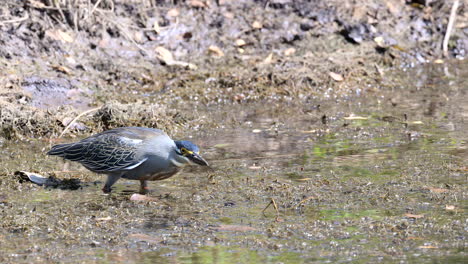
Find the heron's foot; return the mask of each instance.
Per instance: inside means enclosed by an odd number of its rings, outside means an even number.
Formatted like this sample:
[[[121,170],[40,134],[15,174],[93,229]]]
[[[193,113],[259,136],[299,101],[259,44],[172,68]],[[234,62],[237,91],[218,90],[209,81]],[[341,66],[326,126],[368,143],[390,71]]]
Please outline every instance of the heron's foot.
[[[121,178],[122,174],[119,173],[115,174],[108,174],[106,182],[102,190],[105,193],[110,193],[112,189],[111,188],[117,181],[118,180]]]
[[[107,194],[111,192],[112,190],[112,188],[107,186],[104,186],[102,189],[103,193]]]

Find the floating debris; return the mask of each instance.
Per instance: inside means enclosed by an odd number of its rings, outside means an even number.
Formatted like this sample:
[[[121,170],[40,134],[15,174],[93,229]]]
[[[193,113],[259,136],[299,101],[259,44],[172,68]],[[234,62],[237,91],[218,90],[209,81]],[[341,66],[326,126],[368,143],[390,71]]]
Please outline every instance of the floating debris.
[[[54,188],[58,188],[64,190],[76,190],[82,187],[83,185],[79,179],[58,179],[53,176],[45,177],[39,174],[31,172],[21,171],[17,171],[13,174],[20,178],[20,182],[26,181],[34,183],[40,186],[42,186]]]

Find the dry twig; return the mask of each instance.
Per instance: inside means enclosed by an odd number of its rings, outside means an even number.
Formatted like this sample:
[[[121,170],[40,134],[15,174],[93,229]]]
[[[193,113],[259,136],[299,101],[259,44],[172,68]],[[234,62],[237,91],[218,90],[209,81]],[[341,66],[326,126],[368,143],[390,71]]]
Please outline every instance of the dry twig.
[[[0,25],[2,25],[10,23],[16,23],[24,21],[28,19],[29,19],[29,15],[27,12],[26,15],[24,17],[8,20],[0,21]]]
[[[277,221],[279,217],[279,212],[278,207],[275,200],[273,199],[275,198],[271,198],[270,203],[262,210],[262,214],[265,216],[266,216],[265,213],[266,209],[268,209],[270,205],[274,205],[273,206],[276,212],[276,217]]]
[[[60,139],[74,123],[81,117],[85,115],[98,110],[102,108],[101,107],[97,107],[97,108],[90,109],[85,111],[81,113],[72,120],[65,128],[59,136]]]
[[[450,14],[449,21],[447,27],[446,33],[443,40],[443,51],[444,57],[448,58],[448,44],[450,37],[452,29],[456,19],[456,15],[459,4],[459,0],[455,0],[453,3]]]

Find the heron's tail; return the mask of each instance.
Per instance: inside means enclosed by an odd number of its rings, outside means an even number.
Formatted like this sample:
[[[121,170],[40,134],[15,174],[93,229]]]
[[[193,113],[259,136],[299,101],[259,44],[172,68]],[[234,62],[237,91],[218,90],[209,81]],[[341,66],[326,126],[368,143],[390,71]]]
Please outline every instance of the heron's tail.
[[[47,155],[55,155],[60,156],[62,157],[66,155],[66,150],[70,148],[73,144],[74,143],[69,143],[67,144],[62,144],[54,145],[47,153]]]

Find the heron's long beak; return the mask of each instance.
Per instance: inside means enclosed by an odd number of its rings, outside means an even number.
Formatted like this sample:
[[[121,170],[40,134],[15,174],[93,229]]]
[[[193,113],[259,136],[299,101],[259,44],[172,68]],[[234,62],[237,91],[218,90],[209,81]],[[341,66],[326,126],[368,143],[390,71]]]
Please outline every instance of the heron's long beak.
[[[190,160],[199,165],[204,166],[209,166],[208,162],[202,158],[199,154],[195,153],[192,154],[188,156]]]

